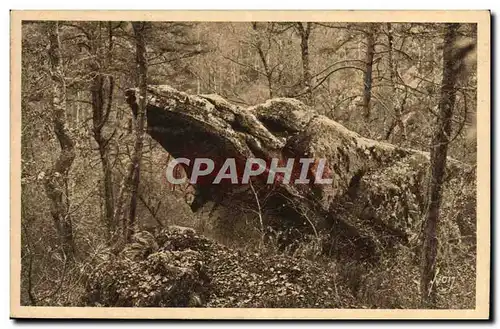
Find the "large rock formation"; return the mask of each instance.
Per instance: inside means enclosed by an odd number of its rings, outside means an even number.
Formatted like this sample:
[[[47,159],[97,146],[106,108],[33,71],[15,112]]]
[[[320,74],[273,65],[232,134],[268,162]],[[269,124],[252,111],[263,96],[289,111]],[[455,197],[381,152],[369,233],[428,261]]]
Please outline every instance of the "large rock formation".
[[[242,164],[249,158],[278,159],[303,158],[327,159],[326,173],[334,182],[328,185],[291,185],[276,183],[268,186],[260,177],[245,185],[218,184],[199,184],[195,186],[196,196],[191,205],[193,211],[217,218],[255,218],[263,231],[290,233],[287,239],[282,239],[283,245],[289,244],[306,233],[322,240],[323,253],[346,255],[350,257],[375,259],[381,251],[396,244],[417,241],[420,231],[422,214],[424,210],[429,154],[418,150],[405,149],[389,144],[365,138],[313,110],[295,99],[272,99],[262,104],[248,108],[239,107],[216,95],[189,95],[162,84],[162,86],[148,86],[147,115],[148,133],[174,157],[194,158],[204,157],[213,159],[219,168],[225,158],[235,158],[237,163]],[[449,239],[475,236],[475,211],[476,207],[475,167],[448,158],[448,167],[444,195],[442,216],[450,230]],[[137,90],[131,88],[126,94],[128,102],[135,114],[137,110]],[[185,172],[190,176],[192,167],[185,166]],[[316,168],[313,164],[309,173],[312,178]]]

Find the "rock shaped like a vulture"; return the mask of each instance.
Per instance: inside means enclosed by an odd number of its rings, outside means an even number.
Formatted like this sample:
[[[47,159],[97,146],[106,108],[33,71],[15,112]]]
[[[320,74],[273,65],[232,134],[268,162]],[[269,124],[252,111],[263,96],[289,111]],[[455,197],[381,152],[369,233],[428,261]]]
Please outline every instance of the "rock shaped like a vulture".
[[[234,158],[239,168],[250,158],[264,159],[268,164],[274,157],[283,162],[293,158],[297,163],[300,158],[327,159],[323,174],[332,180],[332,184],[267,184],[265,177],[256,176],[248,184],[212,183],[195,184],[196,196],[191,205],[193,211],[215,218],[231,218],[235,220],[252,217],[263,232],[288,232],[280,235],[282,244],[289,244],[307,234],[321,240],[324,253],[346,255],[359,258],[375,258],[380,251],[399,243],[406,243],[418,240],[425,208],[429,161],[429,153],[417,150],[401,148],[394,145],[365,138],[315,111],[298,100],[283,98],[271,99],[262,104],[246,108],[235,105],[217,95],[190,95],[166,85],[150,85],[147,91],[147,131],[173,158],[210,158],[220,167],[226,158]],[[442,219],[450,222],[450,238],[460,238],[464,236],[475,236],[476,208],[475,167],[449,158],[443,198]],[[137,89],[131,89],[126,92],[127,100],[133,111],[137,112]],[[317,163],[311,163],[307,177],[314,177]],[[188,177],[192,174],[192,162],[184,168]]]

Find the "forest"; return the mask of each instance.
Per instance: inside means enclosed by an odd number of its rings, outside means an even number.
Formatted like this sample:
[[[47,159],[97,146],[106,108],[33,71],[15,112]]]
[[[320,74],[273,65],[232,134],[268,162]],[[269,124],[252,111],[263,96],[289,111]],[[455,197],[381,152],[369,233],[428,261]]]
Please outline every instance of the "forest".
[[[477,24],[431,23],[265,22],[24,21],[22,26],[21,165],[21,304],[35,306],[372,308],[474,308],[476,301],[476,192]],[[171,184],[164,173],[173,158],[265,158],[294,159],[305,156],[327,160],[326,170],[333,183],[326,185],[268,185],[256,176],[243,185]],[[193,167],[177,168],[176,177],[190,176]]]

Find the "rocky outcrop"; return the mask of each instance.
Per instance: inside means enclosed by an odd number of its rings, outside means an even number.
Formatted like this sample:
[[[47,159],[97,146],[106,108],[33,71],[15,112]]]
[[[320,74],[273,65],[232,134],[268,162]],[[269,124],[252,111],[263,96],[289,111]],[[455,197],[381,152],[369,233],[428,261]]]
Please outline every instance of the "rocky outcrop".
[[[422,214],[424,210],[429,154],[418,150],[405,149],[386,143],[365,138],[326,117],[317,114],[313,109],[294,99],[279,98],[248,108],[239,107],[216,95],[189,95],[164,85],[148,87],[147,113],[148,133],[173,156],[189,158],[203,157],[214,159],[217,168],[225,158],[234,158],[240,164],[253,157],[265,159],[278,158],[283,161],[305,157],[327,160],[326,173],[334,181],[327,185],[290,185],[277,183],[269,185],[257,177],[251,184],[199,184],[195,186],[196,195],[191,205],[193,211],[217,218],[259,218],[261,229],[271,226],[273,232],[282,231],[295,232],[281,242],[286,245],[307,233],[322,240],[324,253],[346,255],[350,257],[372,259],[391,246],[416,240],[420,232]],[[475,168],[449,158],[444,195],[443,219],[449,222],[451,239],[475,235]],[[134,112],[138,93],[132,89],[127,91],[127,100]],[[308,175],[313,177],[317,168],[313,164]],[[190,175],[193,167],[185,166],[185,172]]]

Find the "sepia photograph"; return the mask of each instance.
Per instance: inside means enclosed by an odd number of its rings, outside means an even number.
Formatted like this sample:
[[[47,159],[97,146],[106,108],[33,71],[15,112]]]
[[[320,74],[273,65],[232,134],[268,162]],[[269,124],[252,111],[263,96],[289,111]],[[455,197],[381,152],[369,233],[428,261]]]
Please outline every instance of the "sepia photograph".
[[[283,11],[195,12],[11,11],[11,318],[319,318],[323,319],[400,318],[489,319],[490,244],[490,11],[375,12]]]

